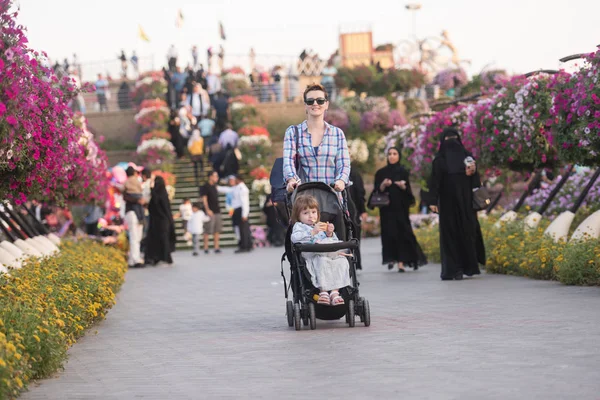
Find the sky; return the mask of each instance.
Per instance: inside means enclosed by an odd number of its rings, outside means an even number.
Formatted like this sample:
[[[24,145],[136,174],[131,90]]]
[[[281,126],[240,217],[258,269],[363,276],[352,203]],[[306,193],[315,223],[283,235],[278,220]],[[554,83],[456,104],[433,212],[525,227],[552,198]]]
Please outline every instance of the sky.
[[[256,51],[258,64],[272,65],[288,62],[305,48],[312,49],[325,59],[339,47],[338,33],[372,29],[374,46],[385,43],[397,43],[412,38],[414,19],[417,38],[437,36],[445,29],[457,49],[460,58],[471,61],[466,70],[471,74],[479,73],[483,68],[504,69],[511,73],[523,73],[542,68],[560,68],[559,58],[575,53],[594,51],[600,43],[600,1],[596,0],[493,0],[422,0],[420,10],[413,14],[405,9],[406,1],[376,0],[330,0],[293,2],[268,0],[16,0],[21,7],[18,22],[27,27],[30,47],[46,51],[51,59],[62,59],[76,53],[85,70],[118,68],[117,56],[123,48],[128,56],[135,49],[142,63],[159,69],[166,61],[166,51],[174,43],[185,62],[191,59],[190,50],[192,45],[198,45],[202,62],[208,47],[224,45],[226,66],[245,65],[251,46]],[[148,44],[138,38],[138,24],[152,40]],[[184,23],[180,30],[175,27],[178,10],[183,11]],[[221,43],[218,27],[219,20],[223,22],[227,40]]]

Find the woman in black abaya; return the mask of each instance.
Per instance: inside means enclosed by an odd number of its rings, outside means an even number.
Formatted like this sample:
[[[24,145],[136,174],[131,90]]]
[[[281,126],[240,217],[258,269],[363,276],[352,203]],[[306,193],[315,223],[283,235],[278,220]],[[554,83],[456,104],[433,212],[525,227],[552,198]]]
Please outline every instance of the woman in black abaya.
[[[175,251],[175,232],[172,214],[164,179],[158,175],[155,179],[148,208],[149,214],[149,227],[146,240],[145,264],[156,265],[158,262],[163,261],[169,264],[173,264],[171,253]]]
[[[415,202],[409,180],[409,172],[400,163],[400,152],[398,148],[393,147],[388,150],[387,157],[388,165],[382,168],[376,172],[374,190],[383,193],[389,193],[390,205],[380,207],[381,235],[383,264],[388,264],[388,269],[393,269],[394,264],[398,264],[398,272],[405,272],[404,265],[415,269],[427,263],[426,257],[417,241],[412,229],[409,217],[409,209]]]
[[[181,122],[175,110],[171,110],[170,114],[170,118],[168,126],[168,131],[171,136],[171,143],[173,144],[178,159],[183,157],[186,145],[186,141],[180,133],[180,124]]]
[[[475,172],[468,177],[467,173],[465,159],[473,155],[463,147],[459,133],[455,128],[446,128],[442,133],[439,150],[433,162],[433,170],[430,184],[431,210],[439,213],[440,245],[442,263],[441,280],[461,280],[464,275],[471,276],[480,273],[478,263],[485,265],[485,250],[482,236],[476,213],[473,209],[473,189],[481,186],[479,174]]]

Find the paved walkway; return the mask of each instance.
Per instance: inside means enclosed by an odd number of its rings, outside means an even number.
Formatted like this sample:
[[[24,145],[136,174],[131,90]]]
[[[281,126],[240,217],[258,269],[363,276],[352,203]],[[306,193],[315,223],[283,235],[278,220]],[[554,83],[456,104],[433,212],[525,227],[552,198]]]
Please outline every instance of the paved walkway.
[[[176,266],[129,271],[126,282],[107,318],[71,349],[69,362],[58,376],[33,385],[22,399],[304,399],[308,398],[339,399],[600,399],[600,289],[572,287],[515,277],[487,275],[459,282],[440,282],[438,266],[427,266],[416,272],[397,274],[379,265],[380,249],[378,240],[368,240],[363,244],[366,269],[360,276],[362,294],[370,300],[373,326],[349,328],[342,321],[318,321],[317,331],[304,330],[299,332],[287,327],[282,285],[279,276],[280,249],[259,249],[247,255],[235,255],[232,251],[193,258],[189,252],[176,253]]]

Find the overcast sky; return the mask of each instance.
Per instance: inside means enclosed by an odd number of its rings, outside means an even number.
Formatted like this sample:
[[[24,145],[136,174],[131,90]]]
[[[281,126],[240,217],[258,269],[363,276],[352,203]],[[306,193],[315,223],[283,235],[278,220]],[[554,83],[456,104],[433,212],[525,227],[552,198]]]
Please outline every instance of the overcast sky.
[[[75,52],[83,64],[99,60],[114,60],[122,48],[129,55],[134,49],[140,57],[148,56],[158,69],[165,61],[165,54],[170,44],[175,44],[186,61],[191,58],[189,50],[193,44],[198,45],[204,62],[206,47],[219,45],[218,20],[223,21],[227,38],[225,43],[226,65],[243,64],[251,46],[259,56],[259,62],[267,64],[283,62],[307,48],[312,48],[324,58],[338,48],[338,32],[358,31],[371,27],[375,46],[386,42],[397,43],[412,36],[412,15],[404,8],[408,2],[384,0],[359,1],[355,0],[286,1],[258,0],[20,0],[21,12],[18,21],[27,27],[31,47],[46,51],[52,59],[70,57]],[[443,29],[447,30],[459,53],[460,58],[471,60],[470,73],[477,73],[486,65],[514,72],[527,72],[534,69],[559,67],[558,58],[572,53],[593,51],[600,42],[600,0],[545,1],[535,0],[423,0],[421,9],[415,13],[417,37],[438,36]],[[180,30],[174,26],[178,9],[183,11],[184,25]],[[137,33],[139,23],[151,40],[148,44],[140,40]]]

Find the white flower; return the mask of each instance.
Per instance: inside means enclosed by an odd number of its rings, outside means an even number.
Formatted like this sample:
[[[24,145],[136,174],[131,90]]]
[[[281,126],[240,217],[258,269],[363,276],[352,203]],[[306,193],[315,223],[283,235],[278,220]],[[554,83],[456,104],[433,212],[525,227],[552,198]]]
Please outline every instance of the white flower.
[[[270,148],[273,145],[269,137],[264,135],[253,135],[251,136],[243,136],[239,139],[238,144],[239,147],[242,148],[253,146],[261,146]]]
[[[369,156],[369,152],[367,143],[361,139],[351,139],[347,141],[347,142],[351,160],[359,163],[363,163],[367,161]]]
[[[585,133],[588,134],[592,131],[588,128],[590,127],[585,127],[584,130]],[[589,110],[588,111],[589,113]]]
[[[262,179],[254,180],[252,183],[251,187],[253,192],[257,192],[259,194],[263,194],[267,195],[271,193],[271,187],[270,182],[268,179],[264,178]]]
[[[13,152],[11,148],[10,150],[8,150],[6,154],[7,158],[8,159],[10,160],[13,156]]]
[[[145,153],[151,148],[156,148],[160,150],[165,150],[175,151],[173,144],[169,141],[165,139],[161,138],[153,138],[148,140],[143,141],[137,148],[136,153],[141,154]]]

